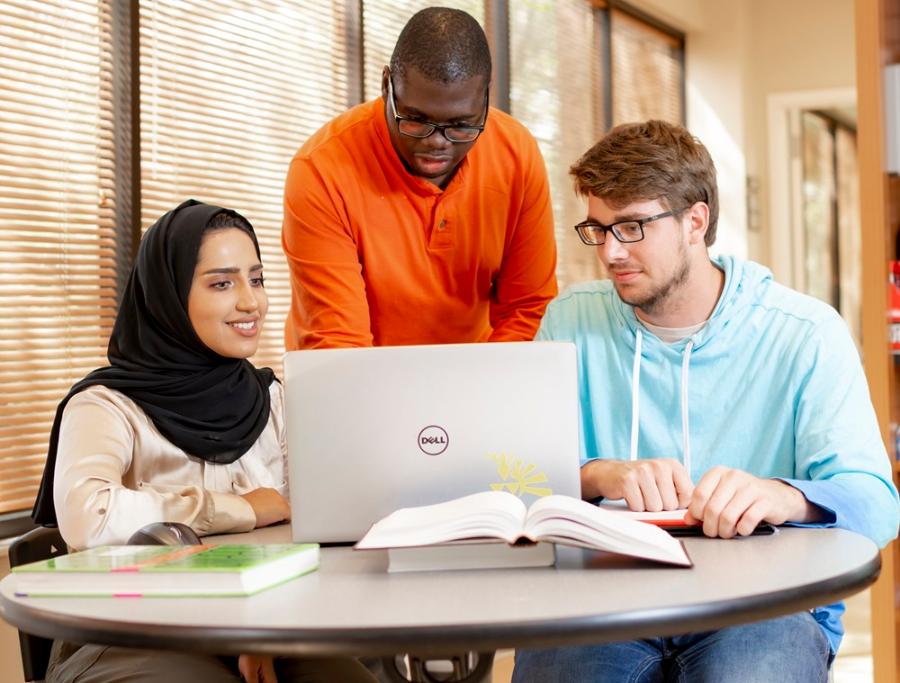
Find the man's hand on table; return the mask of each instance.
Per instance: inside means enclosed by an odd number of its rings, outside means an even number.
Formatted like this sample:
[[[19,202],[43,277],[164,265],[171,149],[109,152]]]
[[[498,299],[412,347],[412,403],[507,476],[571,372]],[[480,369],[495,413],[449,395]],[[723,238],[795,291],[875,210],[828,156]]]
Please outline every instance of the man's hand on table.
[[[737,469],[717,466],[708,471],[695,487],[683,465],[675,459],[648,459],[633,461],[607,460],[597,459],[584,465],[581,470],[582,495],[586,500],[600,496],[613,500],[624,499],[630,510],[651,512],[687,508],[686,522],[701,523],[705,536],[727,538],[750,535],[761,521],[776,525],[788,522],[814,522],[821,519],[821,509],[809,502],[799,490],[777,479],[763,479]]]
[[[730,538],[736,535],[747,536],[762,522],[778,525],[788,522],[815,522],[821,518],[821,510],[807,500],[801,491],[777,479],[763,479],[738,469],[716,466],[707,472],[696,486],[688,508],[687,522],[702,522],[704,535],[714,537]]]
[[[582,497],[589,499],[601,496],[612,500],[625,499],[630,510],[655,512],[687,507],[693,490],[693,485],[687,472],[681,463],[674,459],[648,459],[632,461],[606,460],[597,459],[586,464],[581,468]]]

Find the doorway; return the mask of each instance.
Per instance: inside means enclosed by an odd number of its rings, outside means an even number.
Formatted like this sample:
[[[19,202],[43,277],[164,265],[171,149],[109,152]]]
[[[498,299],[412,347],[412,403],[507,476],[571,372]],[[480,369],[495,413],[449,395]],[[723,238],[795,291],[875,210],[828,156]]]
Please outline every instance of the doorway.
[[[838,310],[847,323],[856,344],[860,349],[861,307],[861,229],[859,221],[859,185],[857,161],[855,90],[839,90],[775,95],[769,98],[770,204],[771,233],[770,258],[777,280],[824,301]]]

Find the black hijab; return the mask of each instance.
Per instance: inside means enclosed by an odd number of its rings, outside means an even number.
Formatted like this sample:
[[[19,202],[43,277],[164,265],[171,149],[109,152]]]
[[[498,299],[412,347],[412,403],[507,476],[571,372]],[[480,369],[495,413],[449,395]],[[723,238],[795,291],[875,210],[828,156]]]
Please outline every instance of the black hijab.
[[[252,239],[259,257],[259,245],[249,223],[233,211],[189,200],[162,216],[144,235],[128,281],[109,342],[107,356],[111,366],[99,368],[74,385],[58,407],[50,435],[48,454],[32,517],[36,523],[53,526],[57,523],[53,499],[54,472],[61,420],[66,404],[75,394],[92,385],[103,385],[127,395],[148,415],[163,436],[190,455],[215,464],[233,463],[252,447],[267,424],[270,412],[269,388],[275,376],[270,368],[257,369],[247,360],[222,357],[204,345],[192,327],[187,311],[187,302],[204,232],[212,219],[221,212],[233,216]]]

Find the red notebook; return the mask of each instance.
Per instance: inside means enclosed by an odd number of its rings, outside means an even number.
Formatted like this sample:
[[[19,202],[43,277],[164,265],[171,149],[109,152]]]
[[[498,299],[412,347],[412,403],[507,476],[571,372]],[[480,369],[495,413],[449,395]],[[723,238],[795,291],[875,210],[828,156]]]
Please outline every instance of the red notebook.
[[[695,522],[689,524],[684,520],[688,509],[680,509],[657,512],[637,512],[629,510],[624,500],[614,501],[605,500],[597,506],[628,518],[649,523],[664,529],[674,536],[703,536],[702,524]],[[767,535],[775,532],[775,527],[768,523],[762,522],[757,526],[752,535]]]
[[[675,527],[697,526],[697,524],[687,524],[684,519],[687,514],[687,509],[679,509],[667,511],[655,512],[638,512],[632,511],[627,508],[627,504],[623,501],[604,501],[597,506],[601,508],[614,512],[628,518],[653,524],[664,528]]]

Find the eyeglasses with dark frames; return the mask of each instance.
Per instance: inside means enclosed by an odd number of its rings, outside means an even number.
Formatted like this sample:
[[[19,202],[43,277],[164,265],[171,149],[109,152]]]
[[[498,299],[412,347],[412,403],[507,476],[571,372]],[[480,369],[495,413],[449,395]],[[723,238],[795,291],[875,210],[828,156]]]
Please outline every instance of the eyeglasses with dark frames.
[[[484,130],[489,110],[489,90],[485,93],[483,118],[481,125],[438,124],[402,116],[398,114],[396,100],[392,83],[392,75],[388,76],[388,96],[393,116],[397,124],[399,132],[406,136],[419,139],[429,138],[435,131],[439,131],[447,140],[453,143],[467,143],[475,141]]]
[[[574,226],[582,242],[587,245],[596,246],[605,244],[607,232],[611,232],[620,243],[634,243],[644,239],[644,225],[671,216],[676,216],[691,207],[685,207],[678,210],[670,210],[648,217],[619,222],[609,225],[605,225],[595,221],[587,220]]]

